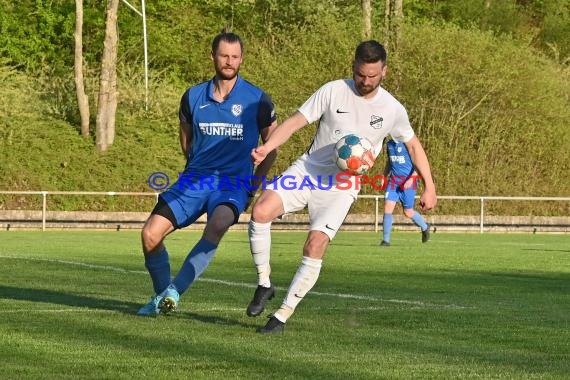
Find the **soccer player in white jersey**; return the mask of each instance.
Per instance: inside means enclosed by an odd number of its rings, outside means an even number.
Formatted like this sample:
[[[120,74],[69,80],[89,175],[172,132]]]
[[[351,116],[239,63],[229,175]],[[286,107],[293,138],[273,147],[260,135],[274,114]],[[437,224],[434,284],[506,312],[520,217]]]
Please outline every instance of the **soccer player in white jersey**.
[[[380,152],[384,138],[389,135],[396,141],[405,143],[415,166],[424,181],[424,190],[419,203],[423,210],[429,210],[437,204],[436,191],[427,157],[409,122],[406,110],[395,98],[380,86],[387,70],[387,55],[383,46],[375,40],[362,42],[356,49],[353,65],[353,79],[338,80],[327,83],[320,88],[291,116],[278,126],[265,143],[252,150],[252,158],[255,164],[261,163],[269,153],[283,144],[299,129],[318,120],[319,124],[313,140],[307,152],[295,161],[283,174],[291,178],[296,178],[296,183],[304,183],[308,180],[317,182],[330,177],[334,185],[328,188],[303,186],[296,189],[273,187],[265,189],[253,207],[249,230],[250,245],[253,259],[258,275],[258,286],[247,310],[248,316],[256,316],[262,313],[268,300],[274,297],[275,291],[270,279],[271,222],[278,216],[308,207],[310,223],[309,233],[303,248],[303,257],[280,308],[272,315],[264,327],[258,329],[260,333],[282,333],[285,324],[299,303],[315,284],[318,279],[325,251],[339,229],[358,193],[360,187],[334,186],[340,171],[333,160],[333,150],[336,142],[343,136],[351,133],[368,138],[376,146],[375,155]]]

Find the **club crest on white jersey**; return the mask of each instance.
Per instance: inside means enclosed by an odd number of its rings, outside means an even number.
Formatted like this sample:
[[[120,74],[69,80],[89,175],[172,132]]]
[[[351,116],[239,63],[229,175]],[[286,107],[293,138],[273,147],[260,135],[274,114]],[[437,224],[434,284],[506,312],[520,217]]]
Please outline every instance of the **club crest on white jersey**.
[[[371,117],[370,126],[376,129],[381,129],[383,125],[383,117],[374,115],[371,115]]]

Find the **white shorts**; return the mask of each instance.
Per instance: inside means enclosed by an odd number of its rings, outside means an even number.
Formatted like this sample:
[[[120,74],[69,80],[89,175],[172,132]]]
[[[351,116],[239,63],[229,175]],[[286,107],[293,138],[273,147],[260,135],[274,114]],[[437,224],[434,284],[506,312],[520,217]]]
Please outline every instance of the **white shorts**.
[[[334,187],[327,189],[322,189],[315,185],[311,186],[305,175],[296,166],[291,166],[279,177],[287,179],[288,186],[281,186],[269,187],[269,189],[276,192],[280,197],[282,201],[285,214],[296,212],[308,207],[310,226],[310,230],[316,230],[325,233],[332,240],[344,221],[351,207],[355,200],[355,196],[350,191],[340,190]]]

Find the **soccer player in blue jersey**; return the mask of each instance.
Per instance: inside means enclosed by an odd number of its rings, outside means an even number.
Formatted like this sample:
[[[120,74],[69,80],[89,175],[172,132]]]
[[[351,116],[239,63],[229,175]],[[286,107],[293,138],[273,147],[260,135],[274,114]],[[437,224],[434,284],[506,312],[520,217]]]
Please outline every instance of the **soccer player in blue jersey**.
[[[187,164],[178,181],[162,194],[142,230],[142,244],[145,262],[153,284],[154,294],[149,302],[139,310],[138,315],[153,316],[172,311],[177,308],[180,296],[203,272],[211,261],[224,234],[238,219],[253,197],[253,191],[260,184],[254,183],[253,178],[264,178],[277,155],[275,150],[255,169],[250,157],[251,150],[257,146],[260,138],[265,142],[276,125],[276,116],[271,99],[264,91],[245,80],[238,74],[242,61],[243,43],[239,36],[224,29],[212,42],[211,58],[214,64],[215,75],[212,79],[189,88],[182,96],[179,110],[180,128],[179,134],[182,151],[187,158]],[[169,256],[163,241],[168,234],[191,224],[206,212],[208,219],[201,238],[188,254],[176,276],[172,280]]]
[[[429,226],[420,213],[414,210],[414,206],[415,198],[419,176],[418,176],[407,148],[404,143],[389,140],[386,145],[387,155],[387,160],[383,175],[388,179],[385,195],[385,203],[383,221],[383,239],[379,246],[390,246],[390,238],[393,220],[393,212],[397,202],[401,203],[403,208],[404,214],[414,222],[421,230],[423,244],[429,240]]]

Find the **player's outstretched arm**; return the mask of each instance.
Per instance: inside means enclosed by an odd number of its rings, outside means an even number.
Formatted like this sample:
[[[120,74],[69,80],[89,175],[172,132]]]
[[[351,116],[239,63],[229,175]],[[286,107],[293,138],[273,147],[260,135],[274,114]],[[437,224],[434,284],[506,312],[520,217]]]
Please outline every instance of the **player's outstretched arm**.
[[[388,152],[386,149],[386,160],[385,165],[383,169],[383,174],[385,178],[388,178],[391,172],[391,166],[390,155],[389,157]]]
[[[437,203],[436,191],[432,176],[429,162],[426,153],[416,135],[411,140],[405,143],[413,162],[414,166],[421,176],[423,180],[425,189],[420,197],[420,205],[424,211],[434,208]]]
[[[277,149],[274,149],[266,155],[265,159],[256,167],[255,171],[254,176],[258,180],[253,183],[253,187],[257,189],[260,185],[262,181],[262,178],[266,176],[273,164],[277,156]],[[269,136],[273,133],[277,126],[277,122],[273,122],[272,125],[262,130],[261,135],[262,142],[264,143],[268,140]]]
[[[190,125],[184,122],[180,122],[179,138],[181,147],[185,157],[188,157],[188,152],[190,148],[192,140],[192,133]]]
[[[386,190],[388,182],[389,181],[389,177],[391,174],[391,165],[390,158],[388,154],[388,152],[386,149],[386,161],[383,170],[383,177],[382,188]]]
[[[295,113],[275,128],[275,130],[270,135],[267,141],[262,145],[252,150],[251,156],[255,165],[259,165],[271,151],[275,150],[288,140],[296,131],[308,124],[308,122],[304,115],[297,111]]]

